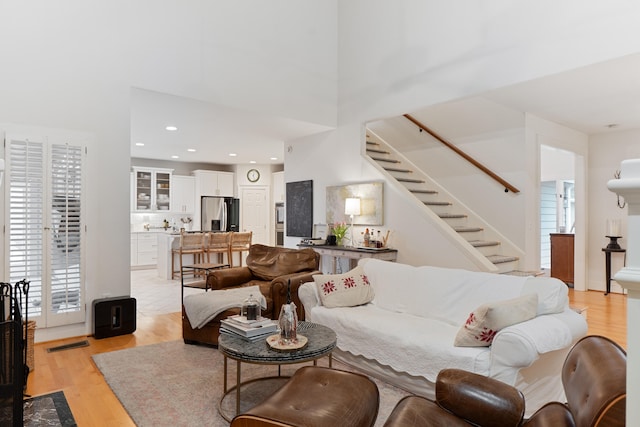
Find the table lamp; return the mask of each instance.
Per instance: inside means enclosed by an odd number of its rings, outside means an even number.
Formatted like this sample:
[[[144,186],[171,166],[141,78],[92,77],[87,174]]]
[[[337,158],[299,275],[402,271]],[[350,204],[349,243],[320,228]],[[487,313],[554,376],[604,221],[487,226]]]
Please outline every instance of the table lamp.
[[[360,207],[360,198],[346,198],[345,203],[345,215],[349,215],[351,220],[351,231],[350,238],[351,246],[354,246],[354,234],[353,225],[354,215],[360,215],[361,212]]]

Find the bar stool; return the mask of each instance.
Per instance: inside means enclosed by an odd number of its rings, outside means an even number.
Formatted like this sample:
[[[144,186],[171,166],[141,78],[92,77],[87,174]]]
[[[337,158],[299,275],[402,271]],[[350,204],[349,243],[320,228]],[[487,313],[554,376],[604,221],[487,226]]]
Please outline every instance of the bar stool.
[[[239,266],[242,266],[242,251],[247,251],[248,252],[251,245],[252,239],[252,232],[232,232],[230,242],[229,261],[230,267],[234,267],[233,260],[233,252],[239,252]]]
[[[180,240],[178,248],[172,249],[172,278],[180,279],[183,265],[183,255],[193,255],[193,263],[199,263],[203,261],[205,252],[205,234],[200,232],[190,233],[181,232],[180,236]],[[175,263],[175,255],[178,255],[179,261],[179,268],[176,272],[174,261]]]
[[[213,232],[208,234],[208,242],[205,247],[205,249],[207,256],[207,263],[211,263],[211,254],[217,254],[217,263],[224,263],[224,255],[227,254],[227,261],[230,265],[231,262],[230,245],[231,232]]]

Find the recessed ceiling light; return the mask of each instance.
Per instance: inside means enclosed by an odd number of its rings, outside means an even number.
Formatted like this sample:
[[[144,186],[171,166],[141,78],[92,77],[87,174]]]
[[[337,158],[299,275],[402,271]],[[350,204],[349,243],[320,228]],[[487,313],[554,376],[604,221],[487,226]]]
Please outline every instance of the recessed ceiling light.
[[[232,157],[236,157],[237,155],[237,153],[229,153],[229,156]]]
[[[256,161],[254,160],[252,160],[248,163],[252,164],[256,164]]]
[[[196,152],[196,149],[192,148],[188,148],[187,151],[190,152]]]
[[[172,155],[171,158],[176,159],[178,159],[180,157],[176,155]]]
[[[178,128],[175,126],[173,126],[169,125],[171,126],[167,126],[164,128],[168,131],[177,131]]]
[[[140,146],[141,147],[145,145],[144,143],[139,142],[134,144],[137,146]]]
[[[274,161],[279,159],[276,157],[272,157],[271,156],[270,160]]]

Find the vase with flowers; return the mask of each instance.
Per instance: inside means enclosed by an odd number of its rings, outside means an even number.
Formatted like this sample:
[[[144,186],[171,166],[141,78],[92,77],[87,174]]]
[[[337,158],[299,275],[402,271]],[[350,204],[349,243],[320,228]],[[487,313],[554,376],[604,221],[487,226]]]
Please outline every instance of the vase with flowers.
[[[337,222],[339,223],[334,223],[332,226],[332,233],[336,238],[336,243],[339,247],[343,245],[343,240],[345,236],[348,229],[348,225],[344,222]]]

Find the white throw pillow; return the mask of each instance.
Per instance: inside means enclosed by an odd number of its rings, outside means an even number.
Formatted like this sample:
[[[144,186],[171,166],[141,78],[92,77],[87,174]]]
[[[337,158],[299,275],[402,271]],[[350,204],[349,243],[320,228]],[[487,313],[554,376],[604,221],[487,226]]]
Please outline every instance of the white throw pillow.
[[[367,277],[364,273],[363,268],[359,266],[346,273],[334,275],[315,275],[313,276],[322,305],[329,308],[340,307],[348,307],[360,305],[368,303],[373,300],[374,292]]]
[[[506,327],[512,325],[534,318],[537,312],[538,296],[535,292],[513,299],[493,302],[481,305],[469,315],[468,319],[458,332],[454,342],[454,346],[465,347],[469,347],[490,346],[497,332]]]

